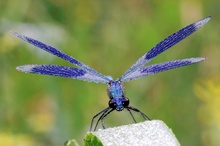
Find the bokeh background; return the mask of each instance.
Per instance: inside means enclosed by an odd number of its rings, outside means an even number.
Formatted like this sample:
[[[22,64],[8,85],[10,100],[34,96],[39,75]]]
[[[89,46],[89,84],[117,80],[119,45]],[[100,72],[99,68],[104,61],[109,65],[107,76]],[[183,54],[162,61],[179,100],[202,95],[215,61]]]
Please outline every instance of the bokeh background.
[[[211,15],[212,19],[204,27],[194,34],[157,57],[152,63],[156,63],[171,60],[202,56],[208,57],[205,61],[197,64],[161,73],[134,81],[125,83],[126,94],[130,99],[132,105],[138,108],[152,118],[162,120],[171,128],[182,145],[207,146],[213,146],[220,145],[220,14],[220,0],[172,0],[166,1],[150,0],[99,0],[95,1],[81,0],[15,0],[0,0],[0,145],[9,146],[26,146],[63,145],[66,140],[74,138],[82,145],[84,136],[89,129],[91,118],[98,112],[107,107],[108,99],[106,91],[106,85],[86,82],[64,78],[21,73],[16,70],[16,66],[27,64],[56,64],[68,66],[72,65],[13,36],[10,31],[16,31],[51,45],[76,58],[105,75],[111,75],[114,79],[121,76],[136,60],[164,38],[187,25],[203,18]],[[108,127],[132,123],[130,115],[125,111],[123,112],[114,112],[105,119]]]

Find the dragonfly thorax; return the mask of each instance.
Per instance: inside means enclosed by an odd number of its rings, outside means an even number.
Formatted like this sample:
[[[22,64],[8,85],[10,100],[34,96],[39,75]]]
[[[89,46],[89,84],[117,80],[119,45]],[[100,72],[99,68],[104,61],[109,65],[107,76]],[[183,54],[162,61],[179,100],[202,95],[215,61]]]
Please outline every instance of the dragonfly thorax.
[[[122,82],[118,79],[116,79],[116,81],[113,80],[108,83],[107,89],[110,100],[109,103],[109,107],[110,107],[117,110],[117,111],[121,111],[122,110],[129,105],[129,99],[125,97],[124,88]]]
[[[122,97],[124,97],[125,92],[124,94],[124,88],[122,82],[118,79],[116,79],[116,81],[113,80],[108,83],[107,88],[108,95],[110,99]]]

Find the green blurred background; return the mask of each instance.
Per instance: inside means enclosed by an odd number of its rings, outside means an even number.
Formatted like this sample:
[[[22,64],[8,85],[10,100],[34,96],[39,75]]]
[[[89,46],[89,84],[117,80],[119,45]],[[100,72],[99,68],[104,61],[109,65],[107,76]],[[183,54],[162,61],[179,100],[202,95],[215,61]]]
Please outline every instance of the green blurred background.
[[[147,114],[150,118],[163,120],[173,131],[181,144],[197,146],[203,145],[210,146],[220,145],[220,40],[220,1],[216,0],[172,0],[164,1],[154,0],[150,1],[144,0],[101,0],[93,1],[83,0],[79,1],[71,0],[0,0],[0,145],[8,146],[17,145],[27,146],[62,145],[66,140],[74,138],[82,145],[84,136],[89,129],[91,117],[106,107],[108,100],[106,89],[106,85],[86,82],[64,78],[20,73],[16,70],[16,66],[27,64],[56,64],[70,66],[72,65],[17,38],[10,33],[11,29],[51,45],[87,64],[105,75],[111,75],[114,79],[121,76],[136,60],[161,40],[183,27],[207,16],[211,15],[212,19],[202,29],[157,57],[152,63],[162,62],[170,60],[202,56],[206,56],[207,60],[197,64],[169,71],[126,83],[126,96],[130,98],[131,104]],[[106,118],[106,123],[108,127],[132,123],[131,118],[127,111],[113,113]]]

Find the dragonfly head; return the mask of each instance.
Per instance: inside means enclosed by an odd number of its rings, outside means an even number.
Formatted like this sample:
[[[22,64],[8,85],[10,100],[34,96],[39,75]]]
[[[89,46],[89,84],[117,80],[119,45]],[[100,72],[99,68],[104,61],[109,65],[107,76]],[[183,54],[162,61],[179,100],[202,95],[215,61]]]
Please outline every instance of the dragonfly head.
[[[125,97],[116,97],[118,98],[114,98],[109,101],[109,107],[118,110],[116,111],[121,111],[126,107],[129,105],[129,99]]]

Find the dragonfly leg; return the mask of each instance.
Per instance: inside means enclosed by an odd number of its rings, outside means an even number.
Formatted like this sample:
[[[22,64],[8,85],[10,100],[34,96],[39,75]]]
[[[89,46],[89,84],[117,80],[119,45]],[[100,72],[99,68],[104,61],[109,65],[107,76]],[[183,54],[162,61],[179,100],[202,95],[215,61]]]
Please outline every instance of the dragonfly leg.
[[[111,110],[105,113],[106,114],[102,113],[104,114],[100,117],[100,121],[101,119],[103,129],[105,129],[104,122],[105,117],[113,111],[116,109],[111,109]]]
[[[150,118],[138,109],[134,107],[130,106],[127,106],[126,108],[134,111],[140,113],[142,117],[146,120],[150,120]]]
[[[110,109],[110,107],[109,108],[106,108],[106,110],[102,114],[97,121],[96,125],[95,125],[94,131],[96,131],[97,127],[100,121],[102,121],[102,125],[105,130],[104,122],[103,121],[104,119],[109,113],[111,113],[113,110],[115,110],[115,109],[111,109],[111,110],[109,110]],[[109,111],[108,110],[109,110]]]
[[[110,107],[108,107],[98,113],[95,116],[93,116],[92,121],[91,120],[90,131],[92,131],[93,124],[95,118],[101,114],[103,115],[103,113],[106,113],[110,109]],[[97,124],[96,125],[97,125]],[[97,126],[96,126],[97,127]],[[94,130],[95,131],[95,130]]]
[[[116,109],[113,109],[109,110],[110,108],[111,107],[107,108],[106,109],[102,114],[97,121],[96,125],[95,126],[94,131],[96,131],[98,125],[101,120],[102,122],[103,125],[102,125],[105,130],[104,122],[103,121],[106,116],[114,110]]]
[[[101,120],[103,129],[105,129],[104,120]]]
[[[99,118],[96,123],[95,128],[94,126],[94,130],[95,132],[100,121],[101,120],[102,121],[103,114],[104,115],[109,112],[107,111],[110,109],[110,107],[106,109]],[[106,127],[102,125],[104,129]]]
[[[132,113],[129,108],[126,108],[129,112],[134,122],[137,123]]]

